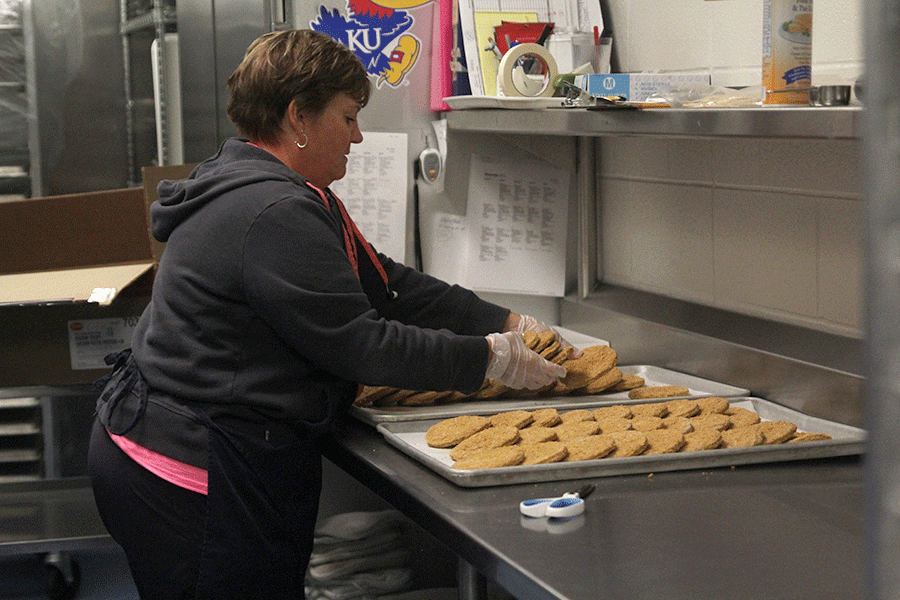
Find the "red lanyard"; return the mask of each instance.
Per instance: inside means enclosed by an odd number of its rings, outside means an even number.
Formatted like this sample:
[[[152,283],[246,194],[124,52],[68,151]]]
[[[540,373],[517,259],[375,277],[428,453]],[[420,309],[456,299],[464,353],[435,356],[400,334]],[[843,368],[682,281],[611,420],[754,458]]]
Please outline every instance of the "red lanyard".
[[[345,248],[357,277],[359,276],[359,259],[357,251],[357,242],[365,251],[373,265],[379,274],[388,291],[389,296],[396,297],[389,289],[387,275],[374,250],[365,238],[347,212],[345,206],[338,197],[329,191],[330,196],[334,199],[338,208],[344,225],[343,232]],[[307,181],[307,185],[318,193],[324,204],[330,209],[330,204],[327,194]]]

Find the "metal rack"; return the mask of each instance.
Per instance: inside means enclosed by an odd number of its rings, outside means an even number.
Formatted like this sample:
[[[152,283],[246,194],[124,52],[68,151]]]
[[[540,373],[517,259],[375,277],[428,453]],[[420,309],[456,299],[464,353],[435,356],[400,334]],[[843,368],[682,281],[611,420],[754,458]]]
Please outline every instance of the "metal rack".
[[[0,197],[29,197],[33,192],[33,167],[37,166],[32,158],[31,123],[33,86],[29,84],[33,79],[33,58],[31,54],[31,35],[27,13],[28,5],[24,2],[17,4],[12,2],[4,5],[8,11],[0,15],[0,130],[3,134],[0,138]]]
[[[17,398],[0,398],[0,483],[35,480],[40,479],[43,475],[44,440],[42,438],[42,413],[40,399],[33,397],[19,397]]]
[[[137,102],[133,85],[132,70],[132,61],[141,60],[133,55],[133,36],[148,33],[157,41],[155,45],[156,59],[159,65],[165,65],[167,58],[165,35],[175,31],[177,22],[175,0],[120,0],[120,30],[124,63],[124,88],[126,107],[126,129],[128,152],[128,177],[129,185],[136,185],[141,181],[139,160],[136,155],[135,110]],[[162,141],[157,161],[160,166],[169,164],[170,133],[167,126],[169,109],[167,102],[168,83],[164,67],[160,68],[157,81],[156,108],[160,115],[158,135]]]
[[[80,585],[80,565],[68,553],[80,550],[113,547],[114,543],[105,529],[96,510],[83,456],[93,409],[93,396],[88,389],[36,387],[0,389],[0,558],[32,554],[44,556],[47,596],[52,599],[74,598]]]

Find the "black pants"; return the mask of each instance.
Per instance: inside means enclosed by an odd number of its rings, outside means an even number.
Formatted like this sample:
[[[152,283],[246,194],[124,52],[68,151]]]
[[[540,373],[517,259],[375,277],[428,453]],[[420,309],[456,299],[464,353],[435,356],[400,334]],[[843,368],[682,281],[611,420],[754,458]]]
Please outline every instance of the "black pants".
[[[303,582],[311,551],[321,483],[321,459],[316,446],[311,440],[298,440],[276,447],[259,438],[230,431],[211,424],[209,442],[209,490],[206,496],[172,485],[137,464],[112,442],[102,425],[96,422],[92,433],[89,464],[95,498],[101,517],[111,535],[124,548],[141,600],[303,599]]]
[[[113,442],[99,421],[95,421],[90,444],[89,461],[95,499],[104,523],[112,536],[125,550],[132,575],[142,599],[194,599],[205,523],[206,497],[169,483],[137,464]]]

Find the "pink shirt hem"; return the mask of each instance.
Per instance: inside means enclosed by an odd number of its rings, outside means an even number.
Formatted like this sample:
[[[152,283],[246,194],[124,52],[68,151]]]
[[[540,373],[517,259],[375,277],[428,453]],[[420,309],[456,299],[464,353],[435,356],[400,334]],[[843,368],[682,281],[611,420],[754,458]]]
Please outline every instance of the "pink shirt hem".
[[[206,470],[179,461],[163,455],[139,445],[125,437],[108,433],[115,444],[140,465],[161,478],[180,487],[202,494],[206,495],[208,490],[208,474]]]

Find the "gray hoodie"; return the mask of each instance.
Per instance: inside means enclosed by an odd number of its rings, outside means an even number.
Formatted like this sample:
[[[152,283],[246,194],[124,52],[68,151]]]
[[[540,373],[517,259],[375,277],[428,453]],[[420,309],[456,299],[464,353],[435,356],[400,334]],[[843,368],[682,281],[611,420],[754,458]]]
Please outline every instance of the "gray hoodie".
[[[152,300],[141,317],[132,341],[133,357],[152,389],[197,404],[248,406],[270,417],[314,425],[323,424],[353,400],[359,384],[386,385],[405,389],[474,391],[482,384],[489,351],[484,335],[502,328],[509,310],[484,301],[468,290],[447,284],[377,254],[387,279],[385,283],[363,248],[359,247],[359,274],[354,270],[345,246],[342,221],[333,201],[328,205],[304,179],[268,153],[239,139],[228,139],[214,156],[198,166],[186,180],[159,183],[160,200],[151,207],[153,236],[167,244],[153,285]]]

